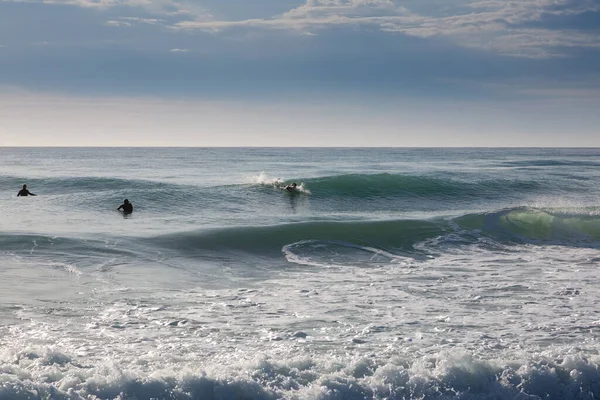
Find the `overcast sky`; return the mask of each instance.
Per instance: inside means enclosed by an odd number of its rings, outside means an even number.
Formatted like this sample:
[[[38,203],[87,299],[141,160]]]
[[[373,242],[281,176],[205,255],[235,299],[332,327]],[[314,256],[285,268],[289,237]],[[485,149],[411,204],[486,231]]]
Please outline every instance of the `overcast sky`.
[[[229,0],[0,0],[0,145],[243,146],[600,146],[600,0],[589,0]]]

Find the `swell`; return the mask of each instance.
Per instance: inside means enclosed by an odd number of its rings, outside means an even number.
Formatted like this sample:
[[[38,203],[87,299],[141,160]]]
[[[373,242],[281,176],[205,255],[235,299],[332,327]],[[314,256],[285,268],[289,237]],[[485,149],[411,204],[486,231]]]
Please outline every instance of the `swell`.
[[[357,174],[337,175],[301,180],[314,197],[335,197],[374,198],[381,197],[443,199],[486,198],[495,198],[500,193],[520,193],[544,190],[543,184],[534,181],[524,180],[497,179],[474,182],[461,181],[445,178],[439,178],[427,176],[382,173],[380,174]]]
[[[172,251],[180,255],[196,257],[216,253],[222,254],[241,253],[272,257],[281,255],[282,249],[294,244],[305,249],[333,249],[342,246],[349,248],[378,249],[397,255],[423,256],[423,247],[414,245],[436,238],[452,238],[447,241],[437,241],[446,245],[477,244],[483,236],[503,245],[526,244],[546,245],[555,244],[576,247],[600,248],[600,215],[596,209],[542,209],[519,207],[490,212],[468,214],[452,218],[434,218],[426,220],[411,219],[382,221],[322,222],[290,223],[265,226],[244,226],[194,230],[142,238],[129,238],[91,239],[56,237],[38,235],[0,234],[0,251],[41,252],[70,255],[87,254],[101,256],[126,254],[139,257],[156,252],[157,248]],[[107,243],[121,243],[111,246]],[[429,249],[437,251],[444,249]]]
[[[600,167],[600,162],[587,160],[571,160],[549,159],[536,159],[532,160],[526,160],[506,161],[499,164],[503,166],[514,167],[558,167]]]
[[[60,194],[90,192],[113,191],[121,191],[126,190],[131,191],[140,190],[159,189],[176,188],[181,186],[174,184],[144,180],[112,178],[102,177],[63,177],[41,178],[30,178],[11,176],[0,176],[0,185],[5,188],[14,188],[15,194],[23,184],[27,184],[32,192],[44,192],[44,194]]]
[[[39,256],[43,259],[64,262],[76,261],[78,267],[91,268],[104,264],[107,260],[128,257],[134,259],[142,259],[147,257],[147,252],[142,248],[136,247],[134,241],[122,239],[95,239],[29,234],[20,234],[4,232],[0,232],[0,256],[23,256],[35,258]]]
[[[391,249],[402,252],[408,252],[413,251],[413,245],[426,239],[435,237],[450,231],[450,225],[444,221],[422,221],[400,220],[398,221],[351,222],[319,222],[299,223],[264,226],[237,227],[185,232],[160,236],[150,239],[153,245],[184,251],[199,251],[203,250],[222,251],[236,251],[248,253],[265,254],[273,253],[280,254],[282,249],[286,245],[306,240],[320,241],[324,243],[345,242],[365,246],[374,246],[384,249]]]
[[[56,203],[60,206],[69,210],[88,211],[92,210],[105,212],[107,208],[114,208],[126,198],[131,199],[136,210],[154,211],[162,213],[170,212],[182,215],[194,214],[200,205],[205,205],[209,202],[216,203],[218,198],[222,195],[219,188],[204,188],[196,186],[165,182],[135,179],[129,179],[98,177],[63,177],[41,178],[26,178],[10,176],[0,176],[0,186],[4,188],[12,188],[15,196],[22,184],[27,184],[29,189],[48,202]]]
[[[264,204],[278,200],[269,189],[281,186],[282,180],[256,180],[253,185],[248,183],[226,184],[205,187],[161,181],[99,177],[75,177],[29,178],[10,176],[0,176],[0,187],[11,188],[16,193],[25,182],[33,193],[56,197],[74,195],[86,202],[81,206],[105,209],[106,205],[127,197],[135,201],[136,206],[152,210],[192,213],[201,206],[212,205],[218,209],[248,201],[249,208],[256,207],[252,202]],[[446,178],[416,175],[382,173],[378,174],[347,174],[295,180],[302,185],[296,194],[309,196],[318,204],[327,205],[327,199],[371,200],[375,199],[398,200],[422,200],[429,204],[441,201],[446,203],[483,200],[521,199],[528,195],[551,195],[557,192],[582,190],[580,186],[559,187],[558,182],[511,179],[491,179],[475,181],[464,181]],[[66,198],[69,202],[68,208],[77,207],[79,203]],[[421,203],[410,203],[416,207]]]
[[[578,247],[600,247],[600,216],[595,209],[541,209],[518,207],[493,212],[468,214],[453,218],[435,218],[427,220],[406,220],[351,222],[317,222],[215,229],[178,233],[151,238],[152,244],[185,252],[206,250],[231,251],[260,254],[278,254],[284,246],[309,242],[332,248],[345,244],[388,251],[395,254],[421,256],[414,246],[429,239],[450,236],[454,245],[478,243],[481,237],[493,238],[498,243],[508,245],[528,243],[542,245],[555,244]]]

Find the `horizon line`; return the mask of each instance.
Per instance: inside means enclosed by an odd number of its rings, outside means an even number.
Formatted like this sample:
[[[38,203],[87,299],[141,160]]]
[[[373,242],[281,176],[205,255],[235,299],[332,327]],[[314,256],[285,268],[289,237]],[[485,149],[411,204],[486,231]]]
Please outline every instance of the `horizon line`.
[[[65,146],[39,145],[19,145],[21,146],[0,145],[0,149],[76,149],[142,149],[600,149],[600,146],[384,146],[306,146],[256,146],[252,145],[246,146],[127,146],[113,145],[87,146],[83,145]]]

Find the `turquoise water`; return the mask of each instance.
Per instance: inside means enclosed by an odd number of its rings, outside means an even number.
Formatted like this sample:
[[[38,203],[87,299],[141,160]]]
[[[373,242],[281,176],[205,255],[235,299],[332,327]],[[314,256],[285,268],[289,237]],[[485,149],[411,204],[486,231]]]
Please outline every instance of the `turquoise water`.
[[[340,398],[598,398],[600,318],[597,279],[600,262],[600,149],[391,149],[151,148],[1,148],[0,157],[0,398],[122,399],[177,398],[327,399]],[[134,204],[134,214],[125,216],[115,210],[126,197]],[[15,197],[24,183],[37,197]],[[301,187],[291,194],[282,187],[296,181]]]

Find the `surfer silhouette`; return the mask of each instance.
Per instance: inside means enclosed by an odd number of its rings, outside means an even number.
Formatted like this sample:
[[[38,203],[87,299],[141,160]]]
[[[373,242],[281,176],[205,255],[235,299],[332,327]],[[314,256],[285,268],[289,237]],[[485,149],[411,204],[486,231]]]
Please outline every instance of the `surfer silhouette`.
[[[294,181],[292,184],[285,187],[286,190],[290,192],[292,192],[297,190],[297,185]]]
[[[119,206],[117,210],[122,210],[124,214],[131,214],[133,211],[133,207],[131,203],[130,203],[128,199],[125,199],[122,205]]]
[[[27,189],[27,185],[25,183],[22,188],[18,193],[17,196],[36,196],[36,194],[32,193]]]

